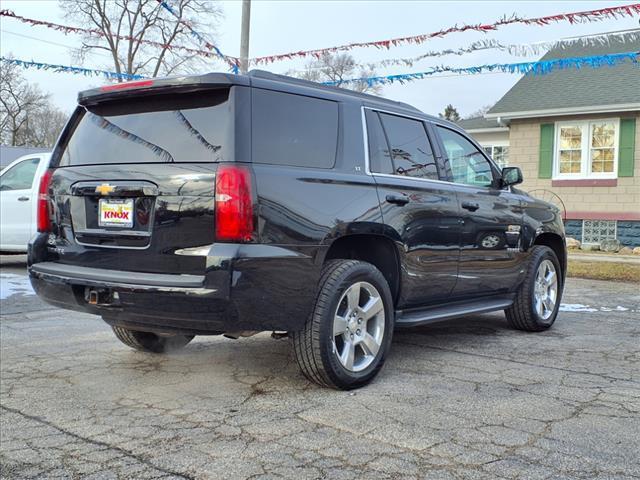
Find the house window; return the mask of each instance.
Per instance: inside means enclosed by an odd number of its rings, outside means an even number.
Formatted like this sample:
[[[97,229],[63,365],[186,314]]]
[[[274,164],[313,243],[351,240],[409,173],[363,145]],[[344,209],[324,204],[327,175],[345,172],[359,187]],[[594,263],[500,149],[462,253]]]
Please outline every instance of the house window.
[[[497,165],[501,168],[508,166],[509,147],[504,145],[484,145],[483,150],[495,161]]]
[[[587,244],[600,244],[603,240],[616,239],[616,221],[602,220],[583,220],[582,239],[582,243]]]
[[[556,124],[556,146],[554,172],[554,178],[616,178],[618,153],[617,151],[619,124],[619,120],[608,119],[604,120],[577,122],[564,122]]]

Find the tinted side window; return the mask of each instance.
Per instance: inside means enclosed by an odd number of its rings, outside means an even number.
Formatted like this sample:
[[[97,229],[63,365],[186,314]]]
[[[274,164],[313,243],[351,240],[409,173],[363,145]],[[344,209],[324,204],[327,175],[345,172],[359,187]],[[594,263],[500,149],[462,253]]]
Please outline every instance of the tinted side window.
[[[371,172],[389,174],[393,174],[394,170],[387,141],[378,115],[375,111],[367,110],[365,112],[367,127],[367,132],[369,148],[369,152],[370,168]]]
[[[442,141],[450,163],[454,182],[459,183],[477,186],[491,186],[493,182],[493,175],[490,163],[472,143],[460,134],[444,127],[438,126],[438,131]]]
[[[338,132],[338,104],[331,101],[267,90],[253,89],[252,94],[252,157],[254,162],[259,163],[321,168],[332,168],[335,162]]]
[[[419,121],[381,113],[380,116],[391,148],[395,174],[428,179],[438,179],[438,173],[435,159],[423,123]]]
[[[36,171],[39,163],[39,159],[35,158],[25,160],[15,165],[5,172],[0,178],[0,190],[5,191],[31,189]]]

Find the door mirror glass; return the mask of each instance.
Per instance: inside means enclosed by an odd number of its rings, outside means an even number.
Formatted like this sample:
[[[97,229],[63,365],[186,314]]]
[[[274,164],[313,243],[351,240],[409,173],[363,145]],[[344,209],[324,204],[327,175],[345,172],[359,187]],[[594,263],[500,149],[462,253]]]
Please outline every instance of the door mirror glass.
[[[506,167],[502,169],[502,185],[507,186],[519,184],[523,182],[523,176],[521,171],[519,167]]]

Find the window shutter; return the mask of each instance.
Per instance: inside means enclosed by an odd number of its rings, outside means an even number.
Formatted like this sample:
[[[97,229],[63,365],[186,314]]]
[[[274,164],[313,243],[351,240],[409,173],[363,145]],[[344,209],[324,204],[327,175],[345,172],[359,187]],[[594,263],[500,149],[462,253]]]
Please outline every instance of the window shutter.
[[[618,177],[633,177],[634,175],[635,138],[636,122],[635,118],[620,119],[619,151],[618,168]]]
[[[554,124],[541,124],[540,129],[539,165],[539,178],[552,178],[554,149]]]

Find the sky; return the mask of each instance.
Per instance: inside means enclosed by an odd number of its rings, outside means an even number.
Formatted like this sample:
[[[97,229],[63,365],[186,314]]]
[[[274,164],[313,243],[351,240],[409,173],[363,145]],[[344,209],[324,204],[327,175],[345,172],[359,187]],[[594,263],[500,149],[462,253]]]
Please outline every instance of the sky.
[[[354,42],[372,41],[432,32],[458,24],[492,23],[505,15],[531,17],[587,10],[632,3],[628,1],[464,1],[435,2],[414,0],[340,1],[253,0],[251,10],[250,57],[326,47]],[[517,74],[492,73],[479,75],[448,75],[384,87],[382,94],[388,98],[409,103],[428,113],[435,114],[442,111],[447,104],[453,104],[464,117],[485,106],[494,104],[521,78]],[[490,33],[470,32],[456,33],[418,45],[403,46],[384,50],[359,48],[351,51],[356,61],[363,63],[395,58],[413,57],[430,50],[464,47],[480,39],[495,39],[508,44],[539,42],[639,27],[636,17],[572,25],[565,22],[542,27],[521,25],[507,26]],[[0,17],[0,53],[4,56],[12,53],[15,58],[56,64],[77,65],[72,50],[80,46],[80,38],[72,34],[67,35],[44,27],[31,27],[9,18]],[[65,111],[72,112],[78,91],[107,83],[103,78],[30,70],[24,70],[25,77],[50,93],[54,102]],[[435,65],[470,66],[485,64],[536,61],[536,57],[516,57],[494,49],[460,56],[449,56],[424,60],[412,67],[394,66],[376,71],[381,75],[423,71]],[[226,55],[239,56],[241,11],[241,2],[237,0],[218,1],[224,15],[215,33],[205,32]],[[1,7],[26,17],[67,24],[56,0],[0,0]],[[304,68],[305,59],[271,64],[265,68],[278,73]],[[88,68],[112,69],[107,56],[89,55],[81,66]],[[226,66],[214,60],[207,71],[226,71]],[[194,39],[191,47],[200,47]]]

